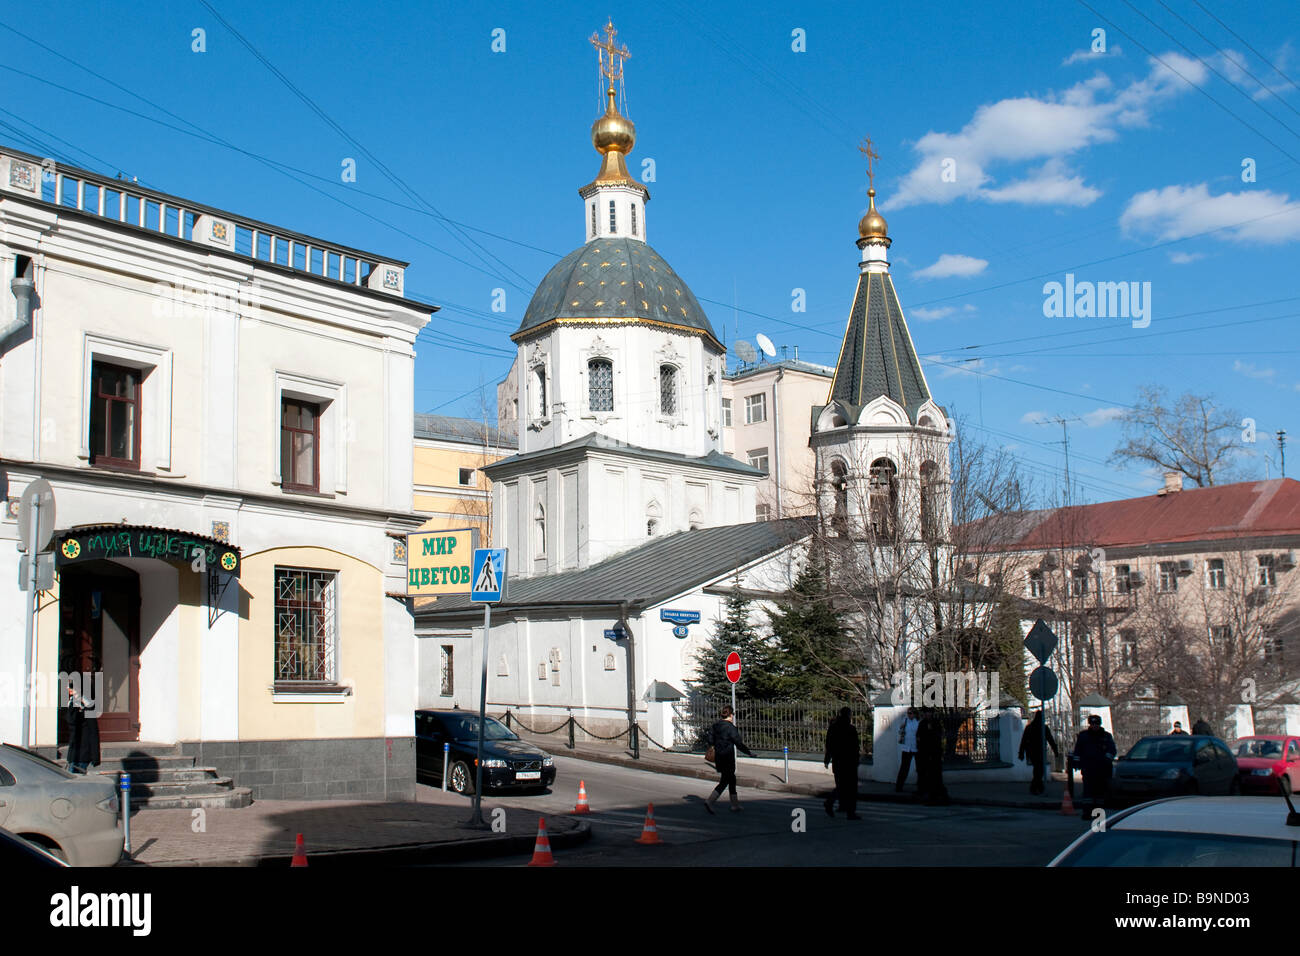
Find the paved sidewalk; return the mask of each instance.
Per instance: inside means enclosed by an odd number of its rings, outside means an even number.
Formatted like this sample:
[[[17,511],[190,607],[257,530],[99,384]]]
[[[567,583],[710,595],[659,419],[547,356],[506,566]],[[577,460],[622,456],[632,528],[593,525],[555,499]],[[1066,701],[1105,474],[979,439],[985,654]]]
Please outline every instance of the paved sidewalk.
[[[577,740],[574,750],[568,750],[565,734],[540,735],[527,733],[516,725],[513,729],[524,739],[553,754],[657,772],[717,781],[718,773],[701,755],[668,752],[642,745],[639,759],[633,759],[630,748],[620,741]],[[1036,797],[1028,792],[1028,782],[1013,781],[989,782],[946,782],[951,804],[1027,809],[1060,810],[1065,789],[1064,774],[1056,774],[1049,780],[1044,794]],[[788,783],[784,782],[782,769],[755,765],[742,754],[737,761],[737,777],[739,785],[765,790],[827,797],[835,785],[830,773],[790,770]],[[895,792],[893,784],[864,779],[859,780],[859,800],[916,803],[914,769],[903,794]],[[764,759],[780,759],[780,754],[757,752]],[[868,774],[871,766],[864,764],[859,773]],[[1081,791],[1076,777],[1076,798]]]
[[[458,861],[532,852],[537,832],[537,814],[506,807],[505,833],[467,829],[463,825],[471,810],[470,800],[420,785],[416,802],[369,803],[365,802],[262,800],[242,809],[208,809],[202,820],[205,832],[194,832],[195,811],[187,809],[142,809],[131,816],[131,836],[135,863],[156,866],[289,866],[298,832],[303,834],[309,866],[361,864],[401,865]],[[560,850],[588,840],[591,826],[583,819],[559,815],[545,818],[552,847]],[[489,796],[483,803],[483,814],[489,822],[497,801]]]

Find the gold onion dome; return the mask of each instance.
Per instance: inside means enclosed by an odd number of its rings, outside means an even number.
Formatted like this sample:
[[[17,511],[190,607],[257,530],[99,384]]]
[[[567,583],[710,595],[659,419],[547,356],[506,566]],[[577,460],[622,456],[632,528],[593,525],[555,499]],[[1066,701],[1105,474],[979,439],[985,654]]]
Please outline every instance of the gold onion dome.
[[[869,209],[859,222],[859,233],[861,239],[888,239],[886,221],[875,208],[874,201],[875,192],[874,188],[869,188],[868,192],[869,198]]]
[[[606,112],[592,124],[592,141],[595,148],[602,154],[607,154],[611,151],[616,151],[626,155],[631,151],[635,143],[635,126],[631,121],[620,114],[615,105],[616,93],[612,87],[608,92],[609,103]]]

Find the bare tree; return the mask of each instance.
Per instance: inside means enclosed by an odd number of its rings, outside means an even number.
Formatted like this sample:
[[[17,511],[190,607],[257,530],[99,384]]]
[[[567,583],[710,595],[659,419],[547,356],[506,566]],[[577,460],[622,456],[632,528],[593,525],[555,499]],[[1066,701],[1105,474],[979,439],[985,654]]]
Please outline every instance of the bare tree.
[[[1231,480],[1240,448],[1239,439],[1242,417],[1238,411],[1217,404],[1212,396],[1186,393],[1171,404],[1163,387],[1146,386],[1140,389],[1137,405],[1123,417],[1124,441],[1112,454],[1112,461],[1157,466],[1164,471],[1179,473],[1198,486],[1207,486]]]

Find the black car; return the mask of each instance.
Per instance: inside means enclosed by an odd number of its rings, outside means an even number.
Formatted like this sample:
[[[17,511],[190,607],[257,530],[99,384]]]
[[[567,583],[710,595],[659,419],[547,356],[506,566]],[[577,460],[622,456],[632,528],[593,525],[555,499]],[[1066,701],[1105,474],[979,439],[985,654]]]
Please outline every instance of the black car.
[[[1209,736],[1180,734],[1176,735],[1143,737],[1115,763],[1110,795],[1119,803],[1142,802],[1160,797],[1189,794],[1212,795],[1236,795],[1241,791],[1236,759],[1223,740]]]
[[[440,786],[443,782],[444,744],[447,744],[448,789],[460,794],[472,794],[475,788],[478,729],[478,715],[467,711],[442,711],[420,710],[415,712],[417,781]],[[553,757],[524,741],[498,721],[488,716],[484,725],[483,780],[484,792],[511,789],[546,789],[552,785],[556,776]]]

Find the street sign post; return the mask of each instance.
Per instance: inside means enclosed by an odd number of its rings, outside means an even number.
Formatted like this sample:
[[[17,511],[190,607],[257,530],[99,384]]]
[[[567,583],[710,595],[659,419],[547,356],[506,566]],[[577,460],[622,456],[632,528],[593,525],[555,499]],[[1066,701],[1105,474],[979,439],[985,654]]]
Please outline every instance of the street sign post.
[[[24,661],[21,720],[23,747],[32,746],[31,722],[31,697],[33,649],[39,570],[39,556],[49,545],[54,529],[56,511],[53,491],[48,481],[38,478],[28,484],[20,499],[18,522],[21,548],[26,552],[21,564],[25,572],[26,585],[22,590],[26,592],[24,613],[25,625]]]
[[[482,817],[481,808],[483,757],[485,733],[489,643],[491,622],[491,606],[504,600],[506,592],[508,548],[475,548],[471,564],[471,601],[484,604],[483,643],[476,767],[476,783],[474,797],[473,813],[467,825],[479,829],[487,829],[488,825]]]
[[[1029,679],[1030,690],[1041,702],[1040,712],[1042,725],[1041,742],[1041,760],[1046,767],[1047,739],[1046,701],[1055,696],[1059,688],[1059,682],[1054,672],[1046,665],[1057,645],[1058,637],[1042,619],[1037,619],[1024,642],[1025,647],[1041,665],[1032,672]]]
[[[1059,681],[1054,671],[1047,667],[1041,665],[1029,674],[1029,687],[1034,696],[1043,701],[1053,698],[1059,690]]]
[[[1042,619],[1038,619],[1031,629],[1024,642],[1024,646],[1041,664],[1045,665],[1056,647],[1058,642],[1056,635]]]
[[[725,665],[725,673],[727,678],[731,684],[732,704],[732,711],[735,715],[736,707],[736,685],[740,680],[742,668],[741,658],[737,652],[733,651],[728,655]]]

